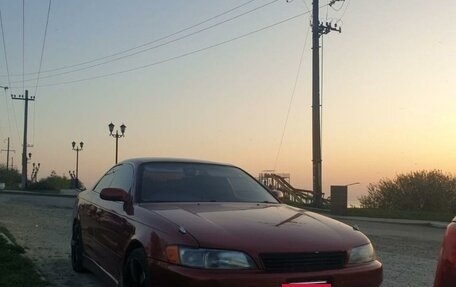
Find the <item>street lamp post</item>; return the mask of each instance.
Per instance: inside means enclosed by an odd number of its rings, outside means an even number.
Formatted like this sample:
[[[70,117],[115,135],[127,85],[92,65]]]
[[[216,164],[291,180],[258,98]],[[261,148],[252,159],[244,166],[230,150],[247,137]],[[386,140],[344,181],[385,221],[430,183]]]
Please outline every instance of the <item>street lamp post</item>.
[[[78,147],[75,141],[73,141],[72,144],[72,148],[75,152],[76,150],[76,168],[75,183],[75,187],[77,188],[79,187],[78,176],[78,156],[79,152],[83,150],[83,145],[85,144],[81,141]]]
[[[110,134],[110,136],[114,137],[116,139],[116,143],[115,160],[116,165],[118,162],[118,139],[125,136],[125,131],[126,127],[123,123],[120,127],[121,134],[118,133],[118,131],[117,129],[114,135],[113,133],[115,125],[111,122],[108,126]]]

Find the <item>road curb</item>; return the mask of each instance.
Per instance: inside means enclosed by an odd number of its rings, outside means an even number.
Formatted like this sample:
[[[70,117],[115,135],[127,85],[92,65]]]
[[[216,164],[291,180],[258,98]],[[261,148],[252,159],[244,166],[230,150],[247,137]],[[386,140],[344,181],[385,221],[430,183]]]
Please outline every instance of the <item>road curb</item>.
[[[426,226],[434,228],[445,229],[449,223],[443,222],[432,221],[418,220],[396,219],[382,218],[364,217],[342,216],[327,214],[329,217],[340,220],[355,220],[372,222],[381,223],[399,224],[406,225],[413,225]]]
[[[0,190],[0,194],[6,194],[23,195],[42,196],[61,197],[73,198],[77,197],[77,194],[68,194],[50,193],[36,192],[20,191],[2,190],[1,192]]]

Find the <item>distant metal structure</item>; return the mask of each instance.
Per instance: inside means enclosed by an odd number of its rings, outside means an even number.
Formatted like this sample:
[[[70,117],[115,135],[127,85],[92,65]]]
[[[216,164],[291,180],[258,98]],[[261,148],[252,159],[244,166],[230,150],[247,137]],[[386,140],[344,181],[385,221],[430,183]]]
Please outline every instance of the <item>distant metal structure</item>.
[[[259,181],[270,189],[273,190],[278,190],[284,192],[284,200],[293,203],[308,205],[313,204],[314,197],[314,193],[310,190],[300,189],[293,187],[290,182],[290,174],[286,173],[276,173],[267,171],[269,172],[263,172],[259,174]]]

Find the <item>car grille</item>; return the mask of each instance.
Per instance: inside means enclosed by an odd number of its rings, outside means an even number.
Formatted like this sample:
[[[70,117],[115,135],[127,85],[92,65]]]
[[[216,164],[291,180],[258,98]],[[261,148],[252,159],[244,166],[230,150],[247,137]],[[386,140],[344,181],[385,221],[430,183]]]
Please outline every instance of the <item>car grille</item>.
[[[260,257],[266,271],[281,272],[302,272],[317,271],[335,269],[339,269],[343,267],[347,259],[347,253],[343,251],[341,252],[326,252],[304,253],[275,253],[261,254]]]

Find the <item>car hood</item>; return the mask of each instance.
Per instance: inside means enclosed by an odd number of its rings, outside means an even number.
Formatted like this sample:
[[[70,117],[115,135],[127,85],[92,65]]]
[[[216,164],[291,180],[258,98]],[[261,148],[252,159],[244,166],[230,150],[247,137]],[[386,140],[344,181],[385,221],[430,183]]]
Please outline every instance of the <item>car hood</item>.
[[[182,227],[199,242],[200,247],[239,250],[247,250],[258,253],[271,252],[301,252],[334,251],[348,250],[356,246],[366,244],[370,241],[360,232],[347,225],[327,217],[308,211],[281,204],[233,203],[184,203],[178,204],[154,203],[141,205],[151,211]]]

